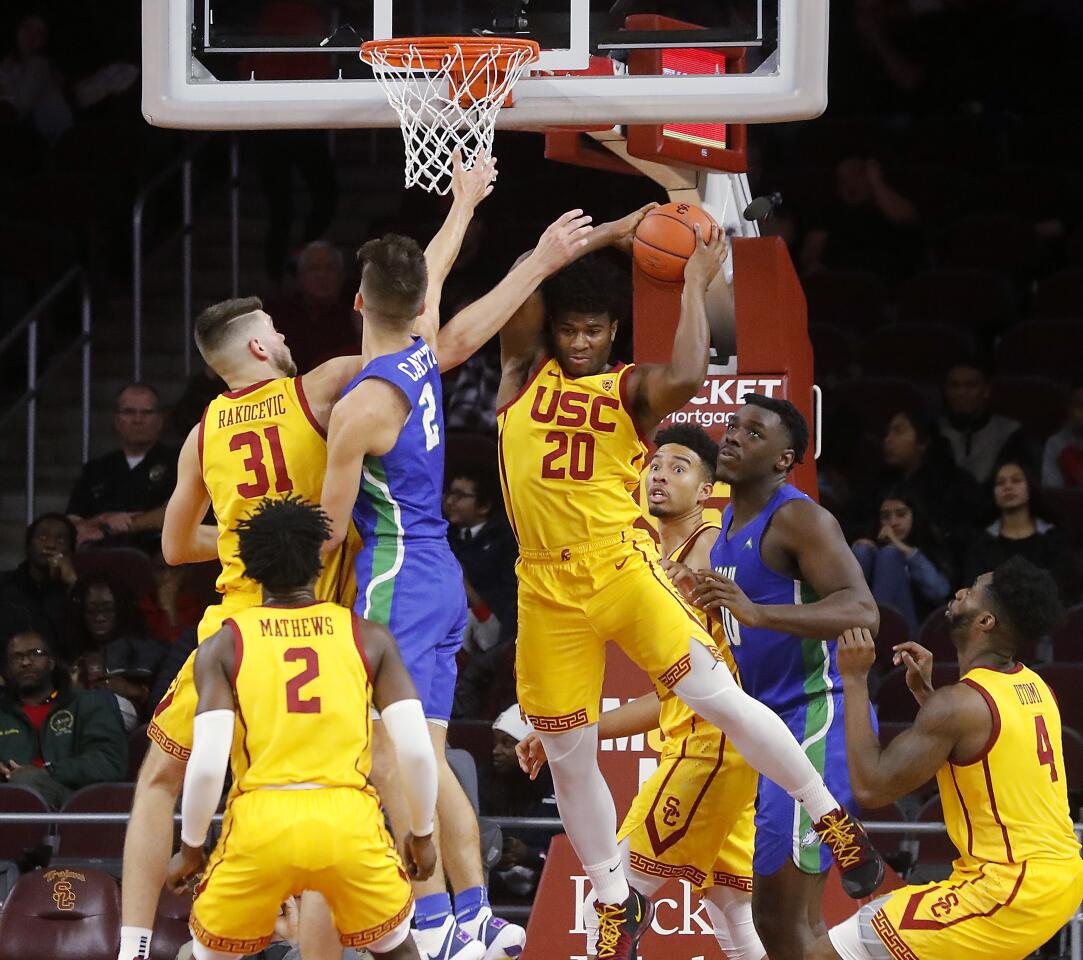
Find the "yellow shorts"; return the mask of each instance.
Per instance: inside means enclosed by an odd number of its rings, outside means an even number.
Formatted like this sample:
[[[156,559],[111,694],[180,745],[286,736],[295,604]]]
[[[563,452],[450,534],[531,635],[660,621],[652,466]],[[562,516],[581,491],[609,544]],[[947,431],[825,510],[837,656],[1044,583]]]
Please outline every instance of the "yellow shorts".
[[[194,900],[190,924],[194,936],[209,949],[238,954],[256,953],[269,943],[283,901],[306,890],[318,891],[327,900],[343,946],[363,948],[381,939],[412,916],[413,901],[410,883],[384,823],[375,794],[347,787],[306,790],[257,790],[234,797],[227,810],[221,839],[212,854]]]
[[[695,888],[722,886],[752,892],[752,864],[755,836],[754,817],[758,775],[715,728],[708,728],[714,732],[715,756],[689,755],[689,741],[703,740],[699,737],[667,742],[659,767],[640,789],[618,833],[618,840],[629,839],[631,868],[643,874],[666,879],[685,879]]]
[[[954,872],[945,882],[903,887],[893,892],[873,916],[870,924],[894,960],[1021,960],[1055,935],[1078,909],[1083,896],[1083,860],[1076,858],[1069,861],[1033,860],[1018,864],[984,864],[979,871]]]
[[[553,551],[522,550],[516,569],[519,577],[516,671],[519,705],[538,731],[556,733],[597,722],[604,670],[606,641],[615,641],[634,662],[650,676],[660,690],[669,690],[690,671],[689,640],[697,640],[712,650],[716,647],[694,612],[670,584],[659,564],[653,540],[643,531],[630,531],[616,537]]]

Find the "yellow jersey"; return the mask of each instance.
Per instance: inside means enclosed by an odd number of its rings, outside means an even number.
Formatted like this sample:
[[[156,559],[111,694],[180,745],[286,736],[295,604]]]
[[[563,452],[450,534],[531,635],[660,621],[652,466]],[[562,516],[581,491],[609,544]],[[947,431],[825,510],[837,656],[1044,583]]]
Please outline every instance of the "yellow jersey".
[[[660,698],[661,705],[659,725],[665,737],[662,752],[663,757],[674,756],[699,757],[717,761],[720,752],[719,745],[722,734],[720,730],[700,717],[668,689]],[[721,623],[697,608],[692,608],[716,643],[719,657],[740,685],[739,672]],[[711,520],[702,522],[684,542],[670,554],[669,559],[681,563],[700,535],[708,529],[721,530],[721,523]]]
[[[210,402],[199,425],[198,444],[202,475],[218,524],[218,553],[222,568],[216,589],[223,595],[237,591],[253,594],[258,604],[261,591],[255,582],[247,578],[237,552],[236,524],[253,510],[261,499],[292,494],[318,504],[326,467],[326,434],[309,408],[300,377],[265,380],[242,389],[223,393]]]
[[[1069,813],[1059,710],[1054,696],[1041,677],[1019,663],[1010,671],[1003,672],[984,667],[973,668],[960,681],[981,693],[993,716],[993,728],[982,755],[967,764],[946,763],[938,772],[937,777],[947,831],[961,855],[955,862],[956,871],[978,871],[984,863],[1012,864],[1034,859],[1078,859],[1080,849]]]
[[[601,540],[631,530],[642,514],[632,495],[638,486],[646,452],[645,442],[639,435],[626,393],[626,379],[634,366],[618,365],[609,371],[575,379],[567,378],[556,359],[547,359],[516,398],[498,411],[499,459],[502,486],[509,519],[521,548],[546,550]]]
[[[366,788],[371,767],[372,679],[361,640],[360,621],[351,611],[334,603],[320,602],[298,607],[257,606],[244,609],[225,622],[235,636],[235,687],[240,747],[245,759],[244,772],[239,774],[235,792],[302,783],[333,787]]]

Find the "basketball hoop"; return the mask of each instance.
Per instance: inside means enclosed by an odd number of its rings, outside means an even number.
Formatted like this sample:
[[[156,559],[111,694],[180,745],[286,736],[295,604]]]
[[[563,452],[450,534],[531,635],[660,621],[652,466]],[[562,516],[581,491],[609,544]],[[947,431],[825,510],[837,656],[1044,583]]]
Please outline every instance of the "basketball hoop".
[[[534,41],[512,38],[447,37],[421,38],[371,40],[362,45],[359,58],[373,68],[374,75],[400,119],[405,149],[405,186],[419,185],[427,191],[446,195],[451,185],[453,151],[458,148],[468,169],[482,153],[491,153],[497,111],[512,103],[511,90],[530,64],[539,58],[539,45]]]

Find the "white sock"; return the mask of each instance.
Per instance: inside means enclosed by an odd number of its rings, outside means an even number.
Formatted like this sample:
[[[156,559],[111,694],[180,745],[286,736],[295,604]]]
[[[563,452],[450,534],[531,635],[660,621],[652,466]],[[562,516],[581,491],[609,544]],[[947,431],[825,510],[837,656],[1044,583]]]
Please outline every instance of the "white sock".
[[[814,779],[798,790],[791,793],[792,797],[802,804],[814,822],[818,822],[826,815],[840,806],[827,787],[822,778],[817,775]]]
[[[128,926],[121,926],[120,947],[117,960],[142,960],[149,957],[152,934],[152,929]]]
[[[584,864],[583,868],[590,879],[596,900],[604,904],[620,904],[629,898],[630,891],[619,853],[615,857],[603,862],[591,865]]]

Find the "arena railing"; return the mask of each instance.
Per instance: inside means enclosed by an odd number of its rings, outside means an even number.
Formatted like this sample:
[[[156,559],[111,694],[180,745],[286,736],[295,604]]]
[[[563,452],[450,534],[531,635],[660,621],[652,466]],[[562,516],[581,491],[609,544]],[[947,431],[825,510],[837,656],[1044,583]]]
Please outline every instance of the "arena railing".
[[[191,376],[192,360],[193,189],[192,183],[194,162],[212,140],[207,136],[194,141],[179,157],[162,169],[144,185],[135,199],[132,212],[132,305],[133,381],[142,380],[143,351],[144,277],[144,219],[148,202],[179,174],[181,190],[181,306],[183,318],[183,352],[185,377]],[[239,143],[236,133],[229,137],[230,247],[231,253],[231,297],[237,297],[239,289],[239,216],[240,212]]]
[[[26,411],[26,453],[25,457],[26,523],[31,523],[35,516],[37,449],[37,406],[40,387],[60,369],[64,360],[76,350],[81,352],[81,454],[83,463],[89,458],[90,430],[90,382],[92,303],[89,279],[83,269],[72,266],[27,312],[0,340],[0,357],[25,333],[26,337],[26,389],[0,416],[0,429],[25,403]],[[80,299],[80,333],[72,342],[52,356],[48,367],[39,373],[39,321],[46,310],[61,296],[72,288],[78,288]]]
[[[0,813],[0,823],[94,823],[111,824],[126,823],[129,818],[127,813]],[[884,833],[941,834],[947,831],[943,822],[881,821],[866,821],[864,825],[870,834]],[[562,822],[556,818],[510,817],[488,817],[487,820],[503,828],[515,829],[548,830],[557,833],[562,829]],[[1083,907],[1072,918],[1067,925],[1071,960],[1083,960]],[[529,915],[530,907],[514,907],[507,911],[507,916],[523,918]],[[1083,822],[1073,824],[1077,837],[1083,836]],[[224,815],[215,813],[214,822],[221,825]],[[179,813],[174,815],[174,821],[179,823],[182,817]]]

